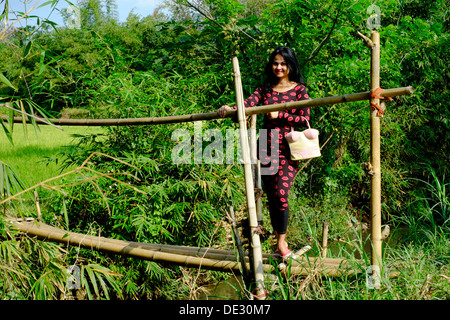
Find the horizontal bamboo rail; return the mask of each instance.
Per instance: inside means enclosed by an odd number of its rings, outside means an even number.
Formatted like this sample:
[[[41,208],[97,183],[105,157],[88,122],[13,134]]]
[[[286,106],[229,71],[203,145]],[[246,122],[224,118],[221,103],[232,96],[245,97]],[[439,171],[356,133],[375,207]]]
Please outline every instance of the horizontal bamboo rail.
[[[187,267],[238,273],[240,272],[239,264],[233,251],[209,248],[203,248],[155,244],[133,242],[77,233],[59,229],[38,221],[20,221],[16,219],[7,219],[12,226],[19,231],[46,241],[51,241],[63,244],[82,247],[87,249],[108,252],[156,262],[161,263],[167,263],[179,265]],[[351,268],[344,259],[337,259],[314,257],[307,258],[303,256],[297,260],[292,260],[292,264],[289,272],[293,275],[308,275],[312,270],[330,276],[352,275],[356,272]],[[270,262],[270,254],[263,254],[263,268],[264,272],[271,273],[275,272],[275,267]],[[246,256],[246,262],[247,268],[250,268],[247,251]]]
[[[52,124],[60,126],[121,126],[144,125],[151,125],[175,123],[220,119],[217,111],[205,113],[159,117],[137,118],[115,119],[49,119]],[[300,107],[313,107],[359,101],[371,99],[371,91],[334,96],[305,100],[276,104],[247,108],[245,110],[245,115],[260,114],[275,111],[289,110]],[[382,97],[393,97],[405,95],[409,95],[415,93],[412,86],[398,88],[384,89],[382,93]],[[226,112],[225,117],[232,118],[236,118],[237,114],[237,110],[231,110]],[[45,125],[49,124],[46,119],[36,117],[35,120],[38,124]],[[23,117],[14,117],[14,123],[23,123]],[[3,120],[8,121],[8,116],[2,116]]]

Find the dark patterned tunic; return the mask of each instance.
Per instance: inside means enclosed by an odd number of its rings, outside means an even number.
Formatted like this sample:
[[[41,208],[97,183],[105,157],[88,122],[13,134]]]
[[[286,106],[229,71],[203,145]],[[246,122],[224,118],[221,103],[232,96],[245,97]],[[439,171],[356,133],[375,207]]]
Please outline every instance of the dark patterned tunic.
[[[263,129],[267,129],[268,136],[263,134],[264,130],[260,131],[260,139],[259,144],[258,157],[261,161],[261,175],[264,185],[265,192],[268,199],[270,215],[273,228],[280,234],[286,233],[289,213],[288,195],[298,169],[299,161],[294,161],[290,159],[290,151],[289,146],[284,136],[291,131],[291,127],[297,128],[307,126],[306,120],[310,121],[310,108],[298,108],[293,110],[280,111],[277,119],[270,119],[266,114],[264,117]],[[285,92],[277,92],[273,90],[269,93],[263,94],[262,88],[257,88],[249,98],[244,101],[245,107],[251,107],[261,105],[277,104],[294,101],[310,99],[309,98],[306,88],[303,84],[299,84],[294,88]],[[267,145],[261,140],[267,138]]]

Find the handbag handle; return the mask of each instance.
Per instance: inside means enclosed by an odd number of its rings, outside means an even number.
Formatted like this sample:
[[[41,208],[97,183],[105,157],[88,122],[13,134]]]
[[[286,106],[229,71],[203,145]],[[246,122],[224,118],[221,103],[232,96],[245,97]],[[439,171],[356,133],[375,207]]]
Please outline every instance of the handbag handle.
[[[303,119],[307,122],[308,128],[309,129],[311,129],[309,122],[306,117],[302,116],[300,116],[302,120]],[[293,126],[291,126],[291,132],[295,131],[294,130]]]

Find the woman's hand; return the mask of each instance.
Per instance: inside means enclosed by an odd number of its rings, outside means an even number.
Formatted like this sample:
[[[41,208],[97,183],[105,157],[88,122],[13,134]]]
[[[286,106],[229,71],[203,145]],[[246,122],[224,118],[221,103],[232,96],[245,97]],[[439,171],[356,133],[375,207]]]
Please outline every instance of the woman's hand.
[[[219,116],[223,118],[224,117],[225,117],[227,111],[232,110],[232,108],[227,105],[224,105],[220,107],[218,111]]]
[[[277,119],[279,115],[279,111],[274,111],[276,112],[271,112],[267,113],[267,115],[269,118],[270,119]]]

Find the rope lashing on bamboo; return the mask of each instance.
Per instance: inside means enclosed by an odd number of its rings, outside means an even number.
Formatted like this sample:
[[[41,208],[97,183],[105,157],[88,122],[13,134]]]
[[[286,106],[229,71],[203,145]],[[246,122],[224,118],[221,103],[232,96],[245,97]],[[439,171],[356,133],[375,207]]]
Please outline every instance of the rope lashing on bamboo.
[[[377,87],[371,94],[371,98],[374,99],[388,99],[386,100],[390,101],[394,100],[390,97],[387,97],[381,96],[381,93],[385,90],[380,87]],[[371,103],[373,102],[370,103],[372,111],[373,110],[377,110],[377,116],[382,117],[383,117],[384,111],[377,103]]]

